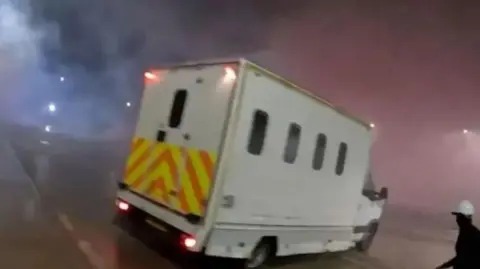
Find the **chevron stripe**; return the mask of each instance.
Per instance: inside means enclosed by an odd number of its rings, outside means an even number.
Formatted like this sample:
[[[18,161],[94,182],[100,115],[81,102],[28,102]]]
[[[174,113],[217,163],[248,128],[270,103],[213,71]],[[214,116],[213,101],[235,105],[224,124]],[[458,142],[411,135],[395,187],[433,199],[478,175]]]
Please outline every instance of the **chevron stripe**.
[[[189,213],[201,216],[205,215],[205,208],[206,200],[208,200],[214,176],[213,172],[216,161],[216,155],[215,153],[193,148],[183,148],[176,145],[164,143],[158,143],[141,138],[136,137],[132,139],[131,151],[127,161],[124,178],[124,182],[129,185],[130,189],[137,193],[162,204],[178,212],[185,214]]]

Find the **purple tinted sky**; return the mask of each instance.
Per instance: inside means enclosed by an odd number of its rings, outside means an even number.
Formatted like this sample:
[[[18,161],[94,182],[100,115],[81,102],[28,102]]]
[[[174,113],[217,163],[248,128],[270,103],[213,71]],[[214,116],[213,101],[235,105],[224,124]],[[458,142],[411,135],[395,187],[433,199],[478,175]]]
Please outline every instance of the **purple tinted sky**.
[[[345,6],[328,4],[317,8],[311,8],[307,13],[278,22],[269,34],[270,45],[275,56],[274,66],[293,80],[312,91],[374,122],[379,126],[373,159],[377,182],[388,185],[392,191],[392,202],[440,210],[453,206],[460,199],[473,199],[480,207],[480,132],[478,138],[462,136],[462,128],[480,129],[480,10],[478,4],[463,7],[442,1],[431,4],[400,4],[389,1],[384,6],[354,5]]]

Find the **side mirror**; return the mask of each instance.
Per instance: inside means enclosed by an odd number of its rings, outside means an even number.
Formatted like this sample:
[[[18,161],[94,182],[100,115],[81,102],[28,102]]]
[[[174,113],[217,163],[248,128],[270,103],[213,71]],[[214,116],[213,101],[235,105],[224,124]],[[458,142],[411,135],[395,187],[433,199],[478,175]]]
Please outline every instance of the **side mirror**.
[[[382,187],[379,194],[379,198],[382,199],[388,199],[388,188],[384,187]]]

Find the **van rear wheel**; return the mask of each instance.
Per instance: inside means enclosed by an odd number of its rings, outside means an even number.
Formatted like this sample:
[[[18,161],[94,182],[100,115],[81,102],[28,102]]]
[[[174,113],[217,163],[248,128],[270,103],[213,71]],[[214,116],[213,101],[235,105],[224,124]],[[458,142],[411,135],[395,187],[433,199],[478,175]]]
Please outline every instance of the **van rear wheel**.
[[[271,255],[273,250],[272,246],[269,241],[263,240],[258,244],[252,252],[249,258],[245,261],[244,268],[248,269],[252,269],[261,268],[265,263]]]

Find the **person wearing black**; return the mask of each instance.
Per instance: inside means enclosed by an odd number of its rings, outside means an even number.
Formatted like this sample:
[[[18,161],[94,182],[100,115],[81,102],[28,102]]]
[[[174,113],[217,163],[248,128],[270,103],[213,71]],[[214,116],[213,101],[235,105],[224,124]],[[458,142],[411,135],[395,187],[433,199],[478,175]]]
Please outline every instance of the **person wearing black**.
[[[441,265],[436,268],[438,269],[444,269],[448,268],[459,269],[480,269],[480,231],[473,225],[472,220],[474,213],[474,206],[468,201],[462,201],[459,205],[456,211],[451,213],[456,216],[456,221],[459,228],[459,232],[455,247],[456,256]]]

